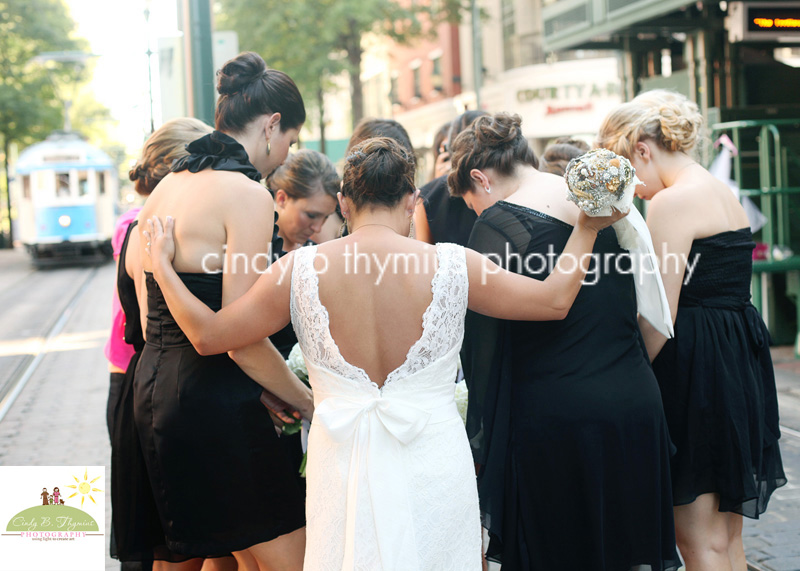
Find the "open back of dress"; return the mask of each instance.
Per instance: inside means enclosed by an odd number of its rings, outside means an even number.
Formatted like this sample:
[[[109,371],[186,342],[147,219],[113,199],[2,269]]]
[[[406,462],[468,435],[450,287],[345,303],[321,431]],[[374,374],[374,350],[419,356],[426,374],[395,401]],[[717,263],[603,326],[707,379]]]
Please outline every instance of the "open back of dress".
[[[423,317],[423,335],[411,348],[405,361],[390,374],[380,389],[363,370],[345,361],[330,333],[329,315],[319,299],[319,277],[314,268],[315,246],[296,251],[292,280],[291,313],[294,327],[308,367],[316,408],[309,439],[307,474],[307,538],[304,570],[385,570],[408,569],[438,571],[480,569],[481,540],[476,482],[468,441],[454,401],[455,382],[468,296],[466,261],[463,248],[448,243],[437,246],[439,266],[432,283],[433,299]]]

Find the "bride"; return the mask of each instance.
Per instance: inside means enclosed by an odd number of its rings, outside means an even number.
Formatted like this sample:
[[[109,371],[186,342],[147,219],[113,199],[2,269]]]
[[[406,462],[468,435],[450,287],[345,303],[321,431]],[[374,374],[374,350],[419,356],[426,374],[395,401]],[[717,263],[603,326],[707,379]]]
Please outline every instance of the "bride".
[[[246,346],[283,328],[291,319],[307,364],[316,407],[309,440],[307,474],[307,539],[304,570],[481,570],[481,536],[476,482],[468,441],[454,402],[454,382],[466,308],[500,319],[549,320],[565,318],[580,288],[598,231],[624,216],[618,213],[606,218],[589,218],[582,213],[554,272],[543,282],[509,273],[476,252],[449,243],[432,246],[407,237],[418,193],[414,185],[414,162],[393,139],[374,138],[360,143],[347,158],[339,201],[351,235],[321,245],[301,248],[273,264],[243,297],[216,313],[191,294],[171,265],[176,249],[172,230],[181,220],[151,218],[144,236],[148,243],[152,270],[175,319],[200,354],[215,354]]]

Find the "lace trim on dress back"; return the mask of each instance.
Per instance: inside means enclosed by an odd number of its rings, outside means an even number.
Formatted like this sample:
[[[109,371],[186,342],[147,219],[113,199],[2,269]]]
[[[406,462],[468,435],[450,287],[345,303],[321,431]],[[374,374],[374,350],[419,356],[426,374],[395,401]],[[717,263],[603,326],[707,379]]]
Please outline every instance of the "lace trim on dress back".
[[[398,379],[414,374],[445,354],[456,344],[461,342],[468,299],[468,282],[464,249],[456,244],[440,244],[436,246],[438,266],[431,281],[432,299],[422,316],[422,333],[419,339],[410,347],[402,364],[387,375],[382,387],[373,382],[364,370],[346,361],[330,332],[330,319],[328,311],[319,299],[319,278],[313,264],[317,250],[316,246],[303,247],[296,252],[292,277],[291,314],[298,339],[302,341],[304,356],[316,363],[327,368],[344,377],[360,381],[381,392]]]

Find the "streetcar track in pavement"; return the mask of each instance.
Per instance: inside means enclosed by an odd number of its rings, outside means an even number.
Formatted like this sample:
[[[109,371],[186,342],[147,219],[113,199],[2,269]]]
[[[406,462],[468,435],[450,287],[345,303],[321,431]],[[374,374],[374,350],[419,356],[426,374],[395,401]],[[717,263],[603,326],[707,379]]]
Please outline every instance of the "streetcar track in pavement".
[[[33,281],[37,273],[35,270],[30,270],[29,272],[23,275],[11,283],[6,285],[0,292],[0,308],[4,308],[13,303],[15,299],[18,299],[19,294],[27,289],[27,282]]]
[[[3,420],[47,353],[49,348],[53,341],[61,332],[81,299],[99,270],[99,265],[90,269],[67,303],[57,312],[44,329],[44,333],[40,337],[38,349],[34,354],[26,355],[8,379],[4,380],[0,377],[0,423]]]
[[[800,439],[800,431],[795,430],[791,428],[787,427],[783,425],[779,425],[780,430],[781,432],[781,436],[785,434]]]

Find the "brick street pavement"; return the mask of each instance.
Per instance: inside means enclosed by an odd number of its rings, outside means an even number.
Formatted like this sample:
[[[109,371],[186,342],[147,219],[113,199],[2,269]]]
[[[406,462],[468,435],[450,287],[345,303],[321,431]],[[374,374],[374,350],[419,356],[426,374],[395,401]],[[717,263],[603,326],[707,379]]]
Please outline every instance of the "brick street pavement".
[[[791,430],[783,432],[780,442],[783,461],[788,483],[774,493],[766,512],[756,521],[745,518],[743,535],[746,554],[753,569],[768,571],[800,571],[800,361],[794,359],[791,347],[782,347],[773,350],[780,405],[781,425]]]
[[[107,466],[102,486],[99,481],[94,485],[105,491],[106,521],[106,555],[108,552],[108,535],[110,531],[110,447],[106,424],[106,406],[109,380],[107,365],[103,352],[111,317],[111,289],[114,277],[114,266],[110,263],[100,268],[60,334],[6,417],[0,424],[0,465],[44,465]],[[119,563],[107,556],[106,569],[119,570]]]
[[[108,382],[107,364],[102,352],[109,326],[114,267],[110,264],[100,268],[65,327],[6,417],[0,424],[0,465],[43,465],[110,466],[110,453],[105,417]],[[800,571],[800,362],[794,359],[790,348],[778,348],[774,352],[781,406],[781,424],[797,431],[798,436],[784,435],[780,442],[789,483],[774,494],[768,510],[759,521],[745,520],[745,544],[748,560],[764,571]],[[110,521],[109,469],[106,468],[103,488],[106,498],[106,554]],[[120,564],[106,555],[106,569],[118,571]]]

